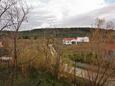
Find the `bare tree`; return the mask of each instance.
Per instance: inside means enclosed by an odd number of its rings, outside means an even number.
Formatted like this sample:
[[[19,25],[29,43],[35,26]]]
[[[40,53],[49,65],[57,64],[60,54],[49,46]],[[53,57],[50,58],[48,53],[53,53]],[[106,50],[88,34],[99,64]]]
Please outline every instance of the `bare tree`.
[[[103,19],[97,18],[96,20],[96,24],[97,28],[100,28],[98,29],[103,28],[104,22],[105,24],[105,19]]]
[[[112,21],[108,21],[106,24],[106,29],[111,29],[112,31],[114,27],[114,23]]]
[[[104,30],[100,29],[102,25],[99,24],[106,24],[103,22],[104,23],[99,23],[100,21],[98,23],[97,29],[92,32],[91,39],[89,43],[85,45],[85,44],[77,48],[79,51],[79,52],[78,56],[72,56],[72,60],[75,66],[74,65],[74,69],[73,74],[75,78],[74,79],[74,86],[78,86],[76,84],[77,81],[76,80],[77,75],[79,78],[79,76],[83,78],[83,81],[84,85],[82,86],[106,86],[107,82],[111,79],[113,78],[114,72],[115,72],[113,68],[114,68],[114,64],[113,66],[114,60],[112,60],[112,56],[108,53],[109,50],[107,46],[108,46],[108,40],[112,41],[112,37],[110,33],[108,31],[106,34],[106,30]],[[84,57],[86,62],[86,60],[90,60],[91,62],[90,64],[86,63],[88,62],[84,63],[83,60],[81,64],[85,63],[84,64],[85,66],[80,65],[78,66],[82,68],[81,69],[84,67],[86,69],[81,70],[81,72],[81,75],[77,74],[76,70],[77,71],[79,71],[79,69],[77,70],[76,68],[77,62],[76,58],[83,59]],[[92,53],[91,55],[87,55],[86,53]],[[84,50],[83,52],[81,49],[81,48]],[[93,61],[91,59],[94,58]],[[79,55],[80,55],[82,56],[79,57]],[[87,59],[88,58],[90,57],[90,59]],[[84,83],[87,82],[89,83]],[[79,46],[78,44],[77,46]],[[86,48],[88,49],[85,49]],[[78,61],[79,63],[79,60]]]
[[[14,5],[16,5],[16,1],[14,0],[1,0],[0,3],[0,31],[1,31],[10,26],[12,25],[9,23],[10,19],[8,15],[8,11],[11,10]]]
[[[93,39],[89,46],[90,46],[92,52],[96,54],[95,64],[94,68],[91,68],[96,70],[93,72],[89,70],[88,69],[85,75],[87,75],[84,77],[88,77],[88,78],[91,83],[90,82],[91,86],[104,86],[106,85],[108,80],[111,79],[114,72],[113,67],[113,61],[111,56],[108,52],[107,46],[108,44],[108,40],[111,41],[112,39],[112,37],[108,30],[104,31],[106,30],[100,30],[101,26],[105,24],[107,26],[107,29],[108,27],[109,29],[114,26],[113,25],[112,23],[108,23],[107,25],[105,23],[105,19],[103,22],[103,20],[99,20],[97,24],[97,26],[99,29],[94,31],[92,35],[92,39]]]
[[[14,63],[17,64],[17,63],[16,59],[17,61],[17,44],[18,32],[23,22],[27,19],[27,14],[29,13],[29,9],[26,5],[25,7],[25,3],[23,1],[19,2],[21,1],[17,2],[17,4],[13,6],[11,10],[8,12],[10,17],[10,22],[12,25],[12,27],[10,28],[12,28],[14,32],[13,33],[14,47],[14,60],[15,58]]]
[[[14,73],[15,74],[16,73],[17,65],[17,57],[18,59],[17,52],[18,54],[17,50],[17,46],[18,32],[21,26],[26,19],[27,21],[27,16],[29,12],[29,9],[25,1],[23,0],[17,1],[19,0],[14,0],[14,1],[16,4],[12,6],[10,10],[8,10],[8,14],[7,15],[9,18],[9,24],[12,26],[8,28],[14,32],[12,33],[13,35],[12,34],[13,40],[13,56],[14,54],[13,59],[13,65],[12,69],[13,67],[12,72],[13,70],[12,75],[12,81],[11,86],[13,86]]]

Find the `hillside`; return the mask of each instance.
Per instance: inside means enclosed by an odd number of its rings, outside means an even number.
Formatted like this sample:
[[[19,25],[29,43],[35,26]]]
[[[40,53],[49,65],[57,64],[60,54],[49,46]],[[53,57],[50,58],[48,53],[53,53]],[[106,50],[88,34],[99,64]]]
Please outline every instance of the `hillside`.
[[[35,29],[26,31],[22,31],[21,30],[20,35],[26,38],[27,36],[27,38],[30,37],[35,37],[36,38],[46,36],[60,37],[64,38],[62,37],[70,37],[85,36],[90,36],[92,31],[94,31],[97,29],[93,28],[89,28],[85,27],[83,28],[47,28]],[[114,30],[110,30],[100,29],[102,32],[111,31],[113,35],[114,38],[115,36],[115,34],[114,36],[115,32]]]
[[[31,37],[36,39],[37,38],[46,36],[47,37],[53,36],[54,37],[60,37],[58,38],[63,37],[61,38],[67,37],[71,37],[86,36],[90,36],[93,31],[98,30],[94,28],[90,28],[86,27],[83,28],[79,27],[81,28],[77,28],[73,27],[75,28],[46,28],[36,29],[24,31],[19,31],[19,37],[26,39],[30,38]],[[115,31],[113,30],[112,30],[98,29],[104,33],[108,32],[108,31],[112,32],[113,36],[114,39],[115,37]],[[11,34],[14,32],[10,31],[2,31],[2,35],[1,33],[2,36],[6,34]]]
[[[21,31],[20,34],[22,36],[34,37],[32,36],[37,37],[43,37],[45,35],[52,36],[50,35],[57,37],[71,37],[84,36],[88,36],[90,33],[92,29],[90,28],[45,28],[41,29],[35,29],[28,31]]]

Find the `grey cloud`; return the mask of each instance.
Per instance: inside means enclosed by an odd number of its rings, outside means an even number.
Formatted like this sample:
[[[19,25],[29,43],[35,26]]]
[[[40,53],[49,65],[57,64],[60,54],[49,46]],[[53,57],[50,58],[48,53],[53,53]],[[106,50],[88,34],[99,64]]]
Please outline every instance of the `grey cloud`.
[[[106,7],[92,11],[91,12],[76,16],[74,16],[62,21],[62,26],[77,26],[75,27],[79,26],[77,27],[82,26],[91,26],[95,24],[95,19],[99,17],[103,17],[104,19],[108,21],[112,21],[114,24],[115,22],[114,23],[115,18],[114,13],[115,15],[115,9],[114,11],[115,7],[115,4],[112,5],[110,5]]]
[[[84,26],[91,26],[95,24],[95,20],[96,18],[101,16],[102,17],[106,17],[104,18],[110,21],[111,19],[114,23],[115,19],[115,15],[114,17],[115,11],[115,4],[109,5],[106,7],[92,11],[81,15],[77,15],[72,17],[68,17],[68,10],[64,10],[63,14],[64,16],[62,21],[57,21],[55,15],[52,15],[51,12],[48,11],[47,6],[47,4],[44,8],[44,5],[50,2],[50,0],[39,0],[40,4],[41,5],[36,5],[32,10],[29,15],[28,23],[23,25],[24,27],[25,25],[26,29],[33,29],[34,27],[38,27],[45,23],[47,23],[55,26],[56,27],[65,27],[67,26],[72,27],[77,26],[75,27]],[[37,1],[36,2],[37,4]]]
[[[47,3],[51,0],[41,0],[39,1],[43,3]]]
[[[48,23],[51,24],[54,23],[54,21],[56,21],[55,16],[51,15],[49,12],[46,11],[38,11],[38,12],[37,11],[34,11],[34,12],[30,13],[29,17],[28,17],[28,22],[23,24],[23,26],[22,26],[23,30],[32,29],[36,27],[38,27],[41,26],[43,23]],[[24,28],[23,27],[24,27]]]

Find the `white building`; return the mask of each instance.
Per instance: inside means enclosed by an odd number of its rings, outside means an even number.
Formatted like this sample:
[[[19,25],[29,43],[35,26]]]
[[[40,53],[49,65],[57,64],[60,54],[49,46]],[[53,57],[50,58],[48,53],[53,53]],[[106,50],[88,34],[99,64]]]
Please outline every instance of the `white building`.
[[[4,47],[2,42],[0,40],[0,62],[3,62],[12,61],[12,57],[9,57],[6,52],[8,51],[4,48]]]
[[[76,38],[64,38],[63,40],[63,44],[68,45],[81,43],[85,42],[89,42],[89,37],[78,37]]]
[[[77,42],[89,42],[89,37],[77,37]]]

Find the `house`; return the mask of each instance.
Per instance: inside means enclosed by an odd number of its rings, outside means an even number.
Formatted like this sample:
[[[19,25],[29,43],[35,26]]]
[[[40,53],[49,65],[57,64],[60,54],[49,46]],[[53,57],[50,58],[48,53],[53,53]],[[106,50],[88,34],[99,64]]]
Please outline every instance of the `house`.
[[[77,37],[77,42],[89,42],[89,37]]]
[[[78,37],[76,38],[64,38],[63,40],[63,44],[68,45],[81,43],[85,42],[89,42],[89,37]]]
[[[73,44],[77,44],[77,38],[64,38],[63,40],[63,44],[68,45]]]
[[[5,49],[1,41],[0,44],[0,62],[7,62],[12,60],[12,57],[9,56],[9,53],[7,49]]]

